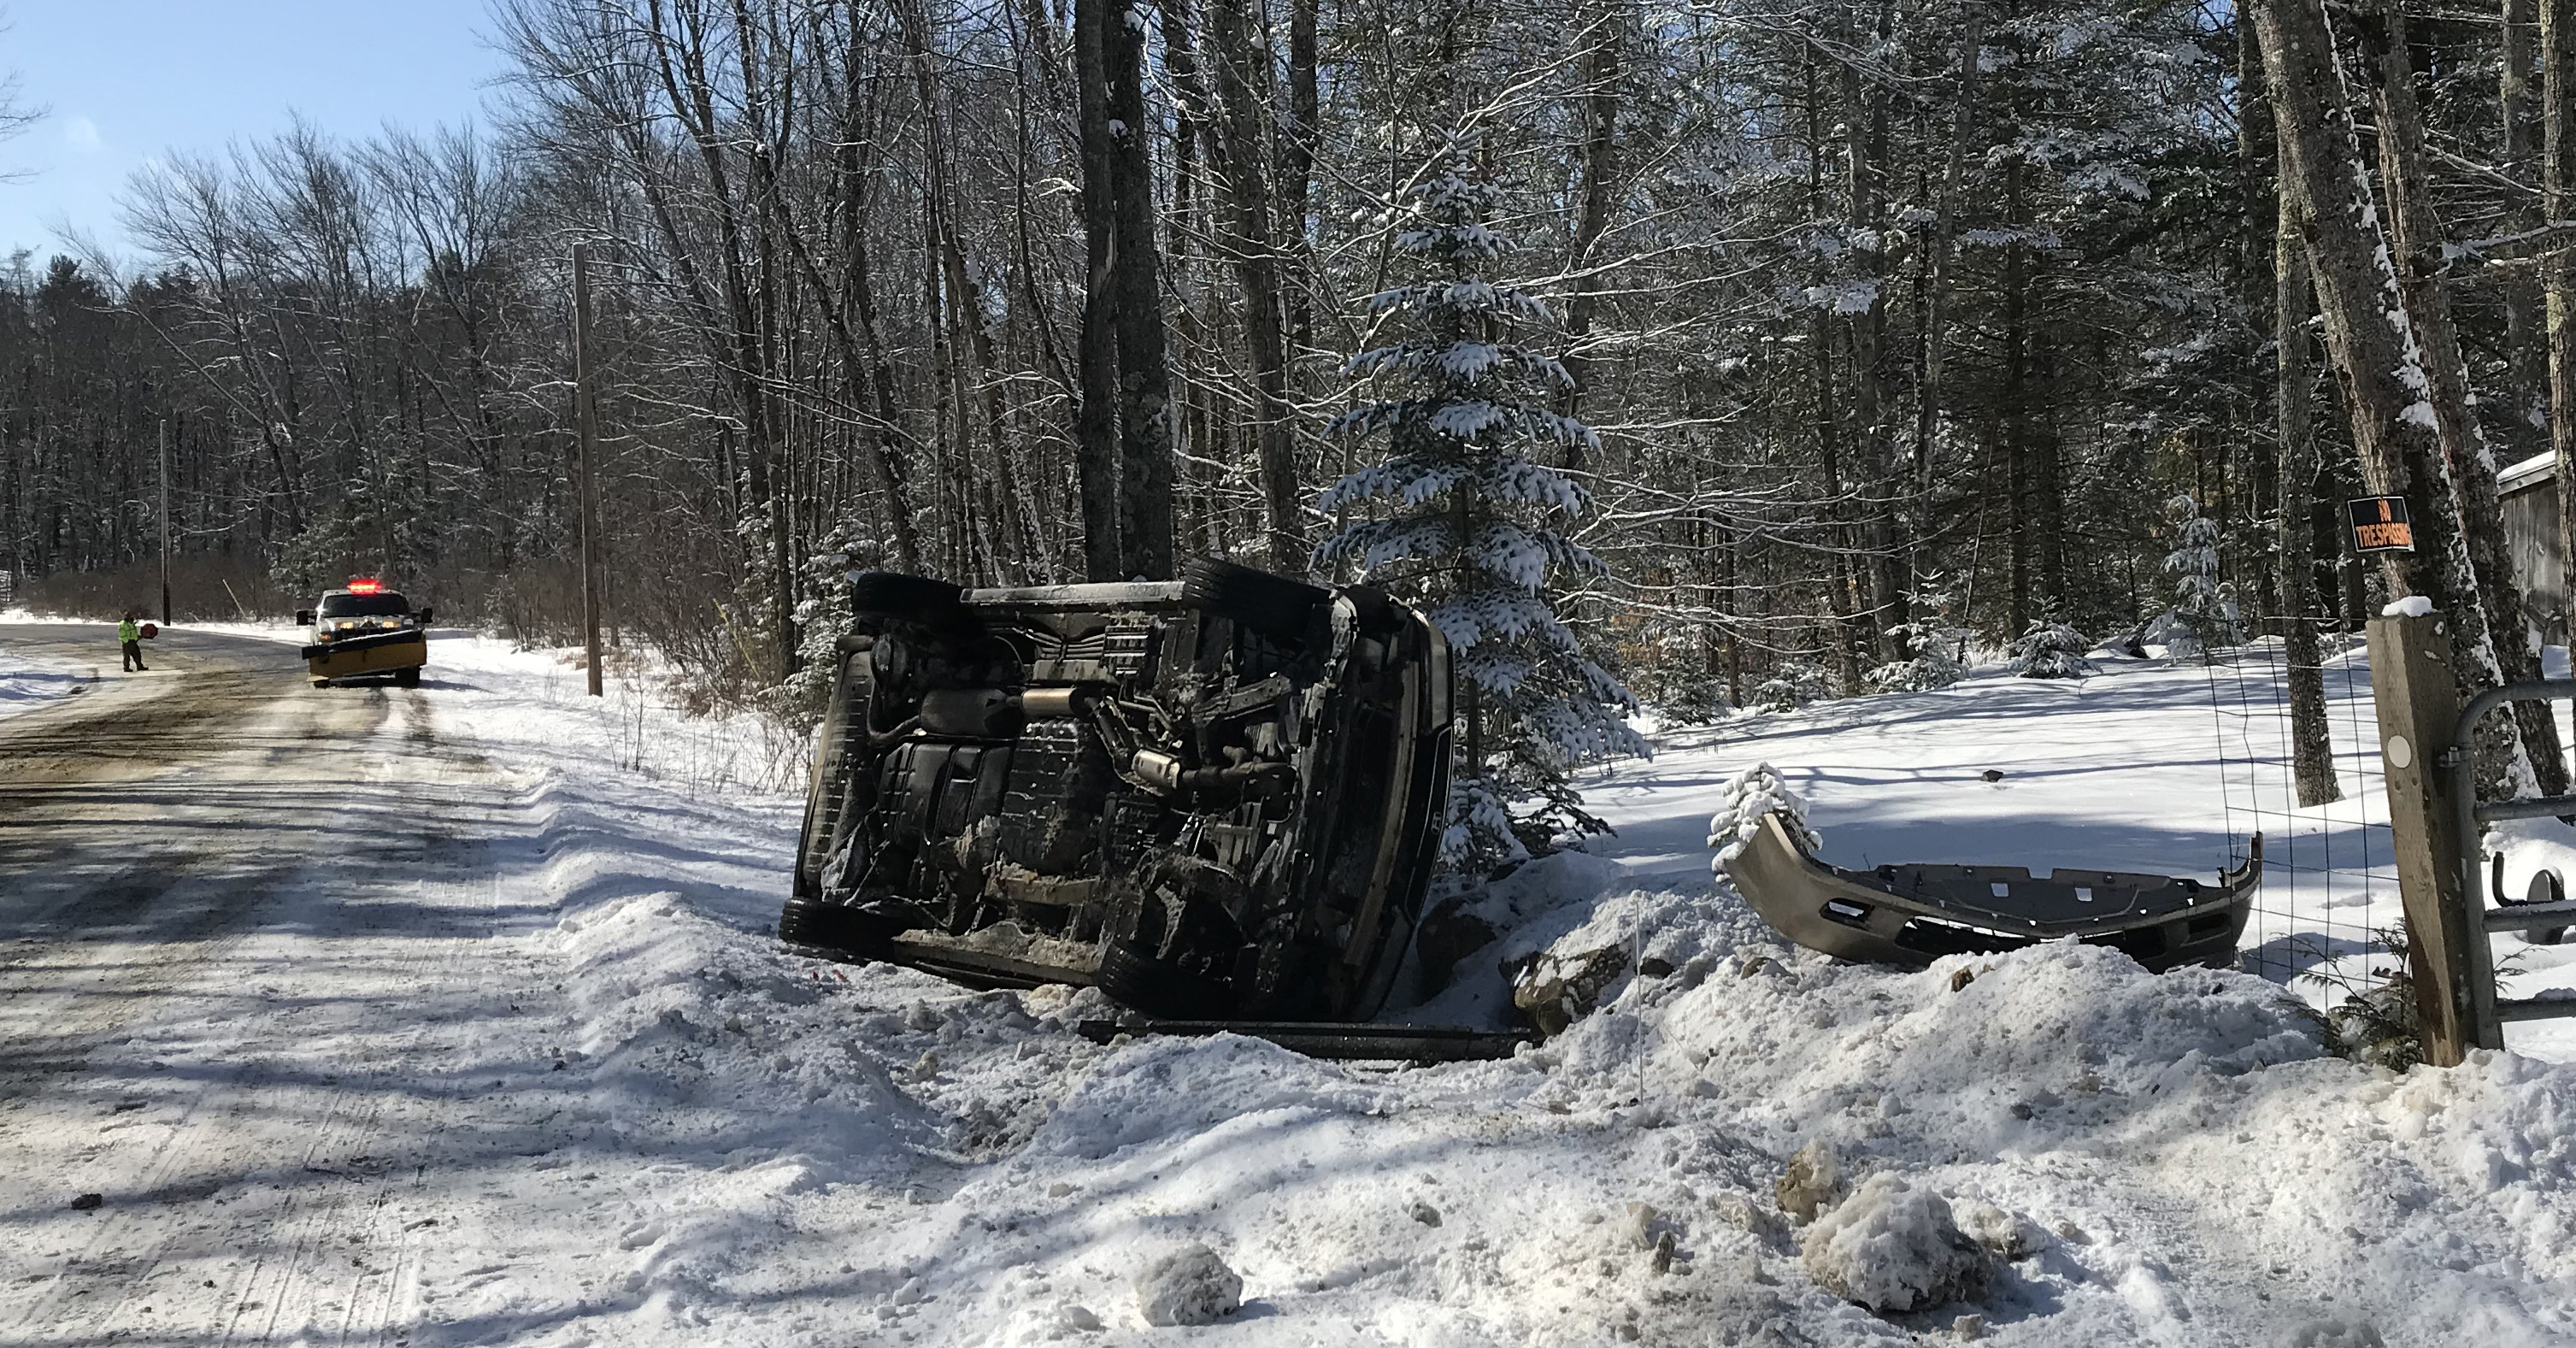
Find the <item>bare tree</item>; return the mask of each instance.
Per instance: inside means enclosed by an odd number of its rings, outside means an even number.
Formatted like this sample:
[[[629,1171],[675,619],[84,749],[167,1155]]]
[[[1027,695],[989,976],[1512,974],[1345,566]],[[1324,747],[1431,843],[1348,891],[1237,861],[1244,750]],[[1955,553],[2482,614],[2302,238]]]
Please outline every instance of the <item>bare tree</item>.
[[[2379,70],[2373,96],[2383,191],[2389,204],[2391,257],[2413,334],[2443,460],[2456,495],[2458,535],[2475,582],[2475,612],[2457,620],[2473,633],[2483,626],[2491,642],[2497,679],[2513,683],[2541,678],[2539,651],[2524,635],[2524,610],[2501,528],[2475,526],[2500,519],[2495,463],[2476,413],[2476,399],[2451,311],[2445,242],[2431,202],[2431,182],[2400,0],[2382,0],[2379,11],[2359,23],[2362,48]],[[2521,703],[2514,708],[2529,769],[2544,794],[2564,794],[2568,788],[2568,774],[2552,711],[2543,703]]]
[[[2463,528],[2458,495],[2437,427],[2438,409],[2427,399],[2436,393],[2423,365],[2388,234],[2380,226],[2327,16],[2320,0],[2266,0],[2252,9],[2261,40],[2279,137],[2283,207],[2294,215],[2307,245],[2328,347],[2341,378],[2362,475],[2373,493],[2405,496],[2422,545],[2416,554],[2383,553],[2381,564],[2392,591],[2426,597],[2448,614],[2462,683],[2470,687],[2494,687],[2502,677]],[[2520,752],[2518,738],[2490,755],[2508,762]]]
[[[2320,463],[2313,422],[2314,361],[2309,326],[2315,308],[2306,248],[2289,209],[2282,208],[2275,231],[2275,333],[2277,342],[2276,427],[2279,457],[2279,590],[2284,663],[2291,719],[2293,780],[2301,806],[2314,806],[2340,799],[2324,692],[2321,645],[2313,601],[2316,587],[2310,514]]]
[[[1122,485],[1117,458],[1117,400],[1118,392],[1115,251],[1117,233],[1116,160],[1108,69],[1111,26],[1119,21],[1119,7],[1110,0],[1074,0],[1074,50],[1080,112],[1083,224],[1086,247],[1086,269],[1078,359],[1080,387],[1077,455],[1087,577],[1098,582],[1122,578],[1126,553],[1118,534]]]
[[[49,113],[47,107],[28,103],[25,98],[22,76],[13,69],[0,76],[0,142],[11,140],[24,133]],[[29,170],[0,170],[0,182],[24,180],[29,174]],[[6,10],[0,10],[0,35],[5,35],[9,28]]]
[[[1303,514],[1305,501],[1295,455],[1294,411],[1288,399],[1288,360],[1281,302],[1282,288],[1272,227],[1272,210],[1264,120],[1270,69],[1266,54],[1255,44],[1248,0],[1209,0],[1208,18],[1216,75],[1219,122],[1217,176],[1230,208],[1222,247],[1232,260],[1239,282],[1242,319],[1255,393],[1255,431],[1259,477],[1267,527],[1267,558],[1273,569],[1294,573],[1306,569],[1308,546]]]
[[[1112,132],[1109,165],[1114,211],[1115,263],[1113,284],[1119,376],[1120,466],[1119,538],[1122,570],[1129,577],[1167,579],[1175,574],[1172,531],[1173,439],[1151,144],[1144,87],[1146,34],[1141,5],[1125,12],[1138,17],[1109,24],[1105,47]]]

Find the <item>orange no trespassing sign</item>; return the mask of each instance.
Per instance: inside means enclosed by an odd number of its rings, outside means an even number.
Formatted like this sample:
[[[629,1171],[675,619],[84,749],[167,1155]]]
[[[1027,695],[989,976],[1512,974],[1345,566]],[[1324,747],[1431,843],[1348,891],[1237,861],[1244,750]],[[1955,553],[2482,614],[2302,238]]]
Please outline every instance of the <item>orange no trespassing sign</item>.
[[[2412,552],[2415,547],[2406,499],[2399,496],[2376,496],[2348,500],[2346,506],[2354,552],[2361,554],[2381,552]]]

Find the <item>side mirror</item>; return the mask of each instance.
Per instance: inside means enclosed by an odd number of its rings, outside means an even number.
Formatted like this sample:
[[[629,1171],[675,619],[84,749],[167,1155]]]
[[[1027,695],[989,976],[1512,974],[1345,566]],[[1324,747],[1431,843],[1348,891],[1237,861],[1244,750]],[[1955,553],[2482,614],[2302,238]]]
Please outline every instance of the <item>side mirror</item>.
[[[422,607],[416,615],[421,626],[426,627],[433,622],[433,609],[429,607]]]
[[[310,610],[298,610],[294,617],[295,624],[301,626],[313,626],[316,620],[314,612]]]

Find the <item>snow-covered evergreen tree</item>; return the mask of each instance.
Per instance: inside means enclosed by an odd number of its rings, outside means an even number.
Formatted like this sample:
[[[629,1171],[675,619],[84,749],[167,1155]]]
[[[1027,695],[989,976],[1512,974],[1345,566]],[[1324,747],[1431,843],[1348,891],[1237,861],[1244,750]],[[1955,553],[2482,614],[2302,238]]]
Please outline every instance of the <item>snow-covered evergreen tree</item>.
[[[845,522],[832,526],[800,567],[807,594],[795,611],[800,641],[800,667],[757,696],[757,705],[777,718],[801,729],[810,727],[827,710],[838,671],[837,641],[855,629],[849,601],[851,573],[882,565],[882,547],[853,524]]]
[[[1569,774],[1580,763],[1649,752],[1625,718],[1638,707],[1629,689],[1588,655],[1550,603],[1553,578],[1601,573],[1604,565],[1563,531],[1590,504],[1584,489],[1531,452],[1542,445],[1597,445],[1593,430],[1547,406],[1572,380],[1559,361],[1510,341],[1515,330],[1549,317],[1537,296],[1491,277],[1509,242],[1486,223],[1495,194],[1478,172],[1472,135],[1449,136],[1406,197],[1396,248],[1419,268],[1420,280],[1370,297],[1369,311],[1394,330],[1393,340],[1352,357],[1345,371],[1384,395],[1336,417],[1332,433],[1385,439],[1386,458],[1341,480],[1323,495],[1321,509],[1362,514],[1316,550],[1319,568],[1345,567],[1423,606],[1449,642],[1460,685],[1460,733],[1442,860],[1456,872],[1476,878],[1562,836],[1606,829],[1583,809]]]
[[[2189,656],[2242,643],[2241,620],[2231,592],[2218,580],[2220,531],[2217,522],[2200,514],[2195,499],[2188,493],[2178,493],[2166,503],[2173,544],[2162,564],[2165,573],[2174,577],[2174,605],[2151,621],[2141,638],[2147,643],[2164,645],[2171,655]]]
[[[1885,664],[1868,671],[1866,678],[1870,690],[1882,692],[1916,692],[1948,687],[1964,677],[1967,669],[1958,657],[1960,637],[1956,631],[1936,622],[1917,621],[1898,625],[1888,630],[1910,651],[1910,658]]]
[[[2013,670],[2021,677],[2057,679],[2090,677],[2099,671],[2085,656],[2092,646],[2089,639],[2066,623],[2034,619],[2024,634],[2012,644]]]
[[[1890,628],[1887,633],[1901,641],[1910,658],[1881,665],[1865,675],[1872,691],[1895,692],[1925,691],[1947,687],[1960,681],[1967,674],[1964,653],[1969,630],[1952,619],[1953,600],[1947,593],[1929,589],[1911,596],[1917,618]]]
[[[1747,698],[1748,705],[1759,710],[1788,711],[1830,698],[1835,694],[1830,678],[1823,668],[1807,661],[1788,661],[1777,667],[1771,676],[1752,689]]]

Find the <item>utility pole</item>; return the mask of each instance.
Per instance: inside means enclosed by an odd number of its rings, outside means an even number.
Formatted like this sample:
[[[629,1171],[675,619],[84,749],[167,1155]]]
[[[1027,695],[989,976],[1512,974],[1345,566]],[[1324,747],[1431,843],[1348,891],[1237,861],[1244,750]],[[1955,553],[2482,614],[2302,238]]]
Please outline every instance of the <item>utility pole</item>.
[[[173,622],[169,572],[171,555],[169,428],[167,418],[159,420],[159,451],[160,503],[159,507],[160,555],[161,623],[166,626]]]
[[[578,483],[582,617],[584,626],[588,695],[603,696],[602,652],[597,561],[598,510],[595,468],[598,450],[595,374],[590,353],[591,318],[586,243],[573,244],[575,403],[578,443]]]

